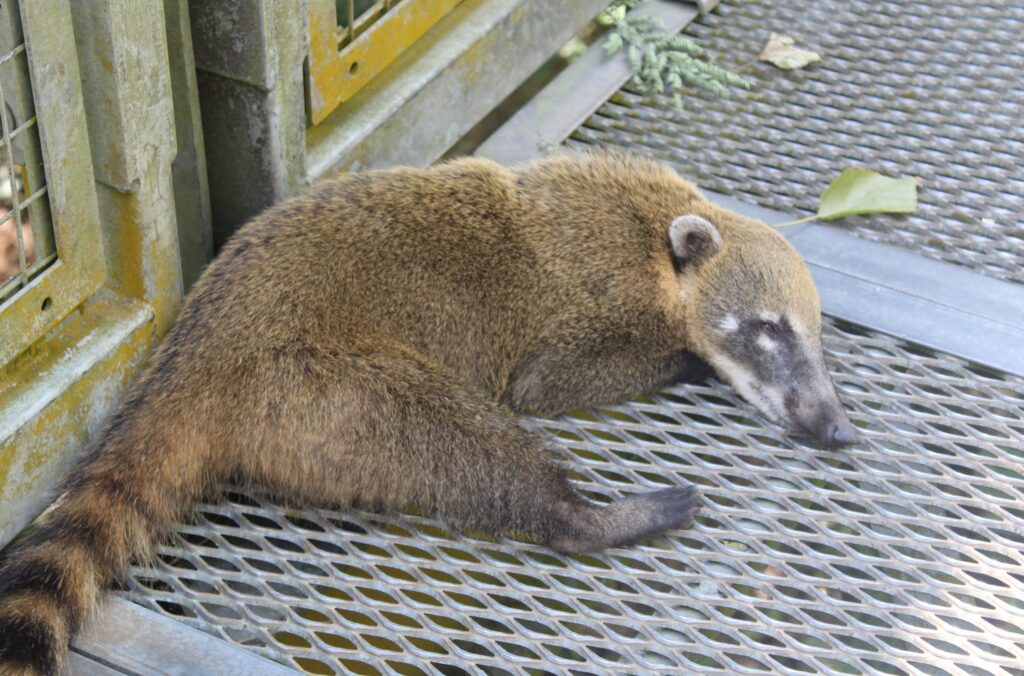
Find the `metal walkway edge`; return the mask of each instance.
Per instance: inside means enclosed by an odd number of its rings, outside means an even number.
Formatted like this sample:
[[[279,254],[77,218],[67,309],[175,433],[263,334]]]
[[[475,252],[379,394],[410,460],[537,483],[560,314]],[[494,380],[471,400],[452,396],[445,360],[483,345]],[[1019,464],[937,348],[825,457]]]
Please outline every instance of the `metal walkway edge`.
[[[215,676],[223,674],[254,674],[275,676],[295,673],[281,665],[115,596],[105,600],[99,612],[93,617],[73,643],[69,661],[70,673],[74,676],[142,675],[157,674],[188,676]]]
[[[782,230],[810,264],[826,314],[1024,377],[1024,285],[997,280],[953,264],[938,262],[896,247],[851,236],[834,227],[811,223]],[[507,164],[522,163],[540,157],[546,144],[561,144],[589,116],[630,78],[625,58],[608,58],[597,44],[578,59],[478,148],[476,155]],[[666,0],[652,0],[640,8],[641,13],[661,19],[669,29],[678,30],[698,16],[696,9]],[[794,217],[705,190],[708,197],[721,205],[771,224],[790,222]]]

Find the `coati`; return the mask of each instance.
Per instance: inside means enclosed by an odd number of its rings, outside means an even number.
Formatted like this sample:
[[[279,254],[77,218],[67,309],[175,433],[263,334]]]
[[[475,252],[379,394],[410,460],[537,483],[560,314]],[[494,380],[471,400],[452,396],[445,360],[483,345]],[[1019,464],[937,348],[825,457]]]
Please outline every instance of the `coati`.
[[[393,511],[414,505],[452,523],[485,532],[524,534],[564,553],[622,546],[690,523],[700,499],[692,485],[629,496],[602,508],[583,499],[545,449],[545,439],[519,425],[512,413],[542,414],[614,401],[697,375],[708,363],[766,415],[829,446],[857,439],[826,371],[820,343],[820,306],[810,275],[796,251],[771,227],[717,207],[666,166],[624,155],[553,156],[518,169],[470,158],[423,170],[401,168],[340,176],[268,210],[239,231],[204,273],[147,370],[61,488],[60,498],[41,525],[9,550],[0,570],[0,672],[50,674],[59,670],[69,641],[105,587],[151,547],[213,482],[242,479],[312,503]]]

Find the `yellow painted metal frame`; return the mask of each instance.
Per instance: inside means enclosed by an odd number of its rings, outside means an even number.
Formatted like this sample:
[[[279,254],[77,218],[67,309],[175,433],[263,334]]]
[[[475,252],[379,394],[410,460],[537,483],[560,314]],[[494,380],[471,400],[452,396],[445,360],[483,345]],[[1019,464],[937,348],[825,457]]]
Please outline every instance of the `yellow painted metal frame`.
[[[69,11],[57,0],[23,2],[22,23],[25,35],[44,36],[27,44],[37,119],[47,177],[48,194],[59,259],[0,307],[0,366],[6,364],[51,329],[92,294],[102,283],[106,273],[102,234],[96,199],[81,85],[76,68],[68,68],[67,64],[77,63],[74,41],[67,38],[73,34]]]
[[[339,28],[335,0],[308,0],[310,38],[309,71],[309,111],[312,124],[318,124],[375,77],[463,0],[402,0],[359,33],[361,27],[358,21],[350,28]],[[366,13],[372,18],[383,12],[382,1]]]

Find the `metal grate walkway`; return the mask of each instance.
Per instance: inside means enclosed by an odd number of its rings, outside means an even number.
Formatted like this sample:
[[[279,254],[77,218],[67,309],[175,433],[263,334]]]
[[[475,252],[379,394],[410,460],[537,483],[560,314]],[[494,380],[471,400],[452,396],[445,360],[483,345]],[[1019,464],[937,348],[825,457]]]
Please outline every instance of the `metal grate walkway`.
[[[825,186],[847,166],[868,166],[887,173],[922,177],[919,211],[906,217],[844,219],[843,228],[869,238],[908,247],[916,253],[970,267],[996,277],[1024,284],[1024,123],[1024,39],[1024,3],[995,0],[878,2],[874,0],[724,0],[714,12],[691,23],[683,32],[714,53],[725,66],[740,68],[755,81],[754,89],[725,100],[698,93],[686,96],[684,110],[674,109],[668,97],[644,97],[627,85],[577,131],[570,144],[603,145],[640,151],[672,163],[702,186],[793,215],[811,215]],[[756,60],[772,32],[793,36],[799,44],[823,54],[823,61],[804,70],[786,72]]]
[[[1024,675],[1024,379],[832,318],[823,335],[830,369],[865,443],[832,453],[805,447],[763,420],[720,382],[680,387],[605,410],[573,412],[535,423],[553,435],[581,485],[597,500],[687,481],[701,485],[706,504],[693,529],[597,556],[563,557],[531,544],[453,534],[431,519],[288,508],[268,495],[225,489],[222,500],[202,505],[192,523],[182,524],[153,567],[133,569],[126,594],[136,602],[285,664],[315,673],[573,674],[711,673]],[[753,59],[771,30],[790,34],[827,57],[817,68],[789,75],[755,64],[758,89],[727,101],[689,99],[686,112],[622,89],[571,135],[569,146],[612,145],[664,158],[707,187],[794,214],[812,210],[820,190],[840,168],[854,162],[923,177],[922,209],[913,216],[859,219],[842,227],[1006,280],[1022,282],[1022,213],[1021,42],[1024,14],[1018,3],[748,1],[728,2],[687,30],[734,65]],[[599,90],[591,73],[567,73],[562,93]],[[938,342],[971,337],[969,325],[921,336]],[[916,298],[912,279],[879,292]],[[549,100],[533,111],[549,122],[563,110]]]
[[[687,481],[701,485],[707,504],[693,529],[600,556],[560,557],[538,546],[449,534],[432,520],[415,517],[387,520],[370,515],[288,509],[265,497],[227,492],[224,502],[202,505],[195,523],[182,525],[153,569],[134,569],[130,598],[219,636],[316,673],[493,673],[598,674],[688,672],[757,673],[1019,674],[1024,656],[1024,381],[833,321],[824,336],[829,364],[867,442],[852,451],[835,453],[804,448],[758,418],[722,383],[682,387],[606,410],[570,413],[538,424],[555,434],[584,487],[597,499]]]

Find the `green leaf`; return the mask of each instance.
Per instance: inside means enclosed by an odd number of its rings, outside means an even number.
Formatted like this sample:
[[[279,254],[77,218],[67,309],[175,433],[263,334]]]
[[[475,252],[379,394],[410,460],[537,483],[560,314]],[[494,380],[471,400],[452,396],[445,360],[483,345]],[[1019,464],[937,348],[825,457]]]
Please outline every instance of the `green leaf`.
[[[912,178],[896,179],[884,176],[871,170],[860,168],[846,168],[822,193],[816,217],[825,220],[831,220],[850,215],[874,213],[907,213],[915,211],[917,207],[917,181]]]

